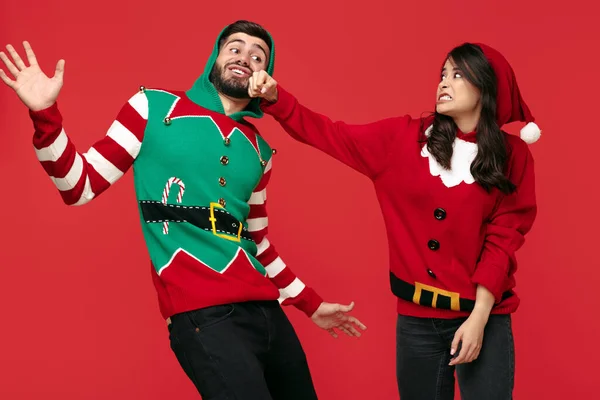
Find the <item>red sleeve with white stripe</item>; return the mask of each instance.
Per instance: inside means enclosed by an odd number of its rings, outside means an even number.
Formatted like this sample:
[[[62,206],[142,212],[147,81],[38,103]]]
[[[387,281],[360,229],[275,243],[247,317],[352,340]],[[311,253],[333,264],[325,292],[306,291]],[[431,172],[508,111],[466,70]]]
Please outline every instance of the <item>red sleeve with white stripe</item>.
[[[266,166],[264,176],[249,200],[250,210],[248,221],[248,229],[257,244],[258,249],[257,256],[258,261],[264,266],[270,279],[279,289],[280,294],[279,301],[282,305],[293,305],[310,317],[319,307],[323,300],[313,289],[305,285],[282,260],[274,246],[267,238],[268,228],[268,219],[266,207],[267,198],[266,193],[266,187],[269,181],[271,174],[272,158]]]
[[[35,112],[30,110],[30,116],[34,124],[35,131],[33,139],[33,143],[37,158],[58,189],[66,205],[84,205],[98,196],[125,174],[132,165],[140,150],[148,116],[148,100],[144,93],[138,92],[123,106],[105,136],[90,147],[86,153],[79,153],[63,127],[61,114],[56,103],[47,109]]]

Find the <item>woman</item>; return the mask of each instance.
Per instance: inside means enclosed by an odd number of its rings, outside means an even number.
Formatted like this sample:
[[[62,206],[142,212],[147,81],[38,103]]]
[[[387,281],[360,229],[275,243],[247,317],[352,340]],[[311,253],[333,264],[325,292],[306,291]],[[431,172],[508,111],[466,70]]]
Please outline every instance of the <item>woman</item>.
[[[352,125],[334,121],[303,106],[263,71],[254,74],[249,90],[251,97],[262,97],[262,109],[275,118],[290,135],[325,152],[372,179],[381,207],[388,233],[391,289],[397,297],[397,378],[401,400],[426,399],[454,399],[454,369],[456,369],[462,399],[512,399],[514,375],[514,349],[510,316],[519,306],[519,298],[514,291],[516,263],[515,253],[521,246],[536,217],[536,206],[533,159],[526,143],[534,143],[541,134],[520,94],[512,68],[501,54],[487,46],[467,43],[453,49],[444,60],[436,93],[436,110],[431,116],[416,119],[406,115],[363,125]],[[528,122],[519,137],[500,131],[503,125],[513,121]]]

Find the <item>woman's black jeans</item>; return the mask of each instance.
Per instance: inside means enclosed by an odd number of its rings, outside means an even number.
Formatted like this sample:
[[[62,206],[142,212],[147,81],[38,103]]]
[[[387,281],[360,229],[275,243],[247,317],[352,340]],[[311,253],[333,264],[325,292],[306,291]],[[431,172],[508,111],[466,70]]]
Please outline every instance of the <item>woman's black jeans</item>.
[[[451,360],[450,348],[455,332],[467,318],[453,319],[439,319],[408,317],[399,315],[397,322],[397,379],[401,400],[453,400],[455,384],[454,374],[456,370],[462,400],[511,400],[514,384],[515,357],[513,336],[510,315],[491,315],[485,328],[482,347],[478,358],[470,363],[453,366],[448,365]]]

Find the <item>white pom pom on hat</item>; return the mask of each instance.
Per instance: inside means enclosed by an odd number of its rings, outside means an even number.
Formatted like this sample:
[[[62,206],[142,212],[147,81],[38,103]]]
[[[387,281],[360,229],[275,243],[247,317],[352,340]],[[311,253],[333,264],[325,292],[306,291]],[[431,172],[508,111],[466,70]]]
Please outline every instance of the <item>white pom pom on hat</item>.
[[[522,140],[529,144],[537,142],[541,136],[541,130],[535,122],[528,122],[520,131],[520,136]]]

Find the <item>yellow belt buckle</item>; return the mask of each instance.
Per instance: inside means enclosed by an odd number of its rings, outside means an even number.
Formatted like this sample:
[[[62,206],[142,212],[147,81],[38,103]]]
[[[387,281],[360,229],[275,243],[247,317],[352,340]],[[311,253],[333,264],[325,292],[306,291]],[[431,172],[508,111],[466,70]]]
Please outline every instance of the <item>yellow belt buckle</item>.
[[[210,217],[209,219],[211,222],[212,231],[214,235],[224,239],[236,242],[241,242],[241,235],[243,227],[242,223],[238,221],[239,225],[239,229],[238,232],[237,237],[233,237],[229,235],[218,233],[216,229],[216,225],[215,208],[224,209],[219,203],[211,202],[210,205]]]
[[[437,303],[438,295],[443,295],[451,298],[451,310],[460,311],[460,294],[456,292],[451,292],[417,282],[415,282],[415,292],[413,296],[413,302],[420,305],[420,300],[422,291],[425,290],[429,291],[433,293],[432,307],[435,308]]]

